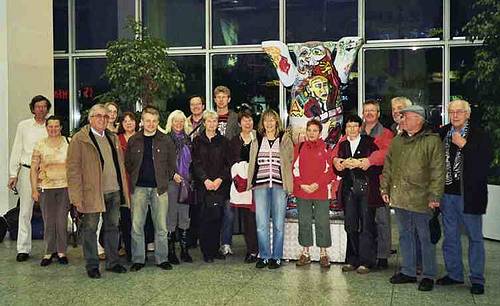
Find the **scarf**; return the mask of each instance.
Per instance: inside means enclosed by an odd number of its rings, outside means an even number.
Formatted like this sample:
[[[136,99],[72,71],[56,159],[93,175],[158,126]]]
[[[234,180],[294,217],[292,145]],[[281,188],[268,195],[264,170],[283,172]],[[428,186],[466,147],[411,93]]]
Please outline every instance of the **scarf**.
[[[445,154],[445,160],[446,172],[445,185],[451,185],[455,181],[460,181],[462,174],[463,159],[463,155],[462,151],[459,147],[452,164],[450,153],[452,142],[452,135],[455,130],[452,126],[446,136],[444,140]],[[467,138],[469,131],[469,122],[467,121],[463,129],[463,133],[461,133],[461,137]]]
[[[190,144],[188,135],[183,131],[181,132],[172,132],[171,137],[175,145],[176,149],[177,160],[176,164],[177,168],[177,173],[188,181],[190,178],[190,164],[192,159],[191,154],[189,143]]]

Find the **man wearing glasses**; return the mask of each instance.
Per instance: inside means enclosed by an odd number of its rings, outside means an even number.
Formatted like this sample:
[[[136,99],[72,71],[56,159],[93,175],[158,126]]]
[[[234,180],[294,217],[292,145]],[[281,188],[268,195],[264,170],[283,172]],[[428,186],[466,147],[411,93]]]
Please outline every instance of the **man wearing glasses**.
[[[488,199],[487,190],[487,176],[492,157],[492,146],[488,135],[482,130],[471,125],[470,120],[471,109],[469,103],[463,100],[454,100],[449,103],[448,111],[450,123],[440,129],[440,135],[444,142],[446,174],[445,185],[445,193],[440,206],[443,217],[444,237],[443,246],[443,253],[447,275],[437,280],[437,285],[455,285],[464,283],[461,238],[461,227],[463,226],[467,235],[469,244],[469,257],[470,281],[472,285],[470,290],[472,294],[484,294],[484,278],[485,256],[482,228],[482,215],[485,214]]]
[[[72,204],[77,208],[78,212],[83,214],[81,219],[82,243],[87,273],[90,278],[100,278],[96,233],[99,218],[102,213],[104,233],[104,246],[106,254],[106,270],[116,273],[124,273],[127,269],[120,264],[118,252],[119,237],[118,226],[120,214],[120,203],[129,203],[123,155],[117,136],[106,130],[108,123],[109,117],[107,108],[102,104],[96,104],[89,110],[89,123],[73,136],[68,149],[67,164],[67,172],[69,196]]]

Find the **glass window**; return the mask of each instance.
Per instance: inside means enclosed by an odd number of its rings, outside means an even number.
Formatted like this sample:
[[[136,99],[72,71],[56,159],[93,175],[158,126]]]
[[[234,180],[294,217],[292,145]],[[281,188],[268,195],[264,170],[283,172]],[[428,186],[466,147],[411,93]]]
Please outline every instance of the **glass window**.
[[[465,74],[472,69],[474,61],[474,55],[475,47],[454,47],[450,49],[450,71],[449,75],[450,79],[450,101],[456,98],[465,99],[471,103],[472,113],[471,120],[479,120],[481,116],[478,112],[477,114],[479,101],[475,88],[475,83],[473,80],[464,81]]]
[[[462,29],[471,19],[477,12],[473,7],[474,0],[451,0],[450,3],[450,37],[460,37],[464,36]]]
[[[212,68],[213,87],[221,85],[227,86],[231,91],[231,97],[230,108],[236,110],[244,103],[248,104],[255,114],[257,118],[262,111],[270,107],[279,112],[279,80],[273,65],[264,54],[231,54],[229,55],[213,55],[213,70]]]
[[[104,49],[109,41],[115,40],[118,38],[126,37],[128,33],[125,27],[128,17],[133,17],[135,13],[135,0],[108,0],[104,1],[98,0],[75,0],[76,45],[76,49]]]
[[[244,0],[235,0],[231,1],[223,0],[212,0],[213,22],[213,45],[233,45],[256,44],[260,45],[263,40],[279,39],[279,0],[254,0],[250,1]]]
[[[442,112],[442,89],[443,85],[442,74],[443,65],[442,60],[442,48],[429,48],[425,49],[384,49],[366,50],[365,55],[365,99],[376,99],[381,101],[381,121],[385,126],[389,126],[392,122],[390,99],[396,96],[406,96],[415,103],[426,107],[430,116],[429,119],[431,125],[436,126],[441,125],[442,121],[441,110]]]
[[[373,1],[365,0],[366,10],[366,38],[370,40],[405,39],[433,37],[442,37],[442,33],[443,21],[442,17],[443,13],[442,1],[430,0],[409,0],[403,1],[397,0]]]
[[[334,1],[316,0],[290,0],[286,2],[287,17],[286,32],[286,38],[289,43],[310,41],[319,40],[317,41],[338,40],[340,37],[357,35],[357,18],[358,14],[357,9],[357,0]]]
[[[55,59],[54,62],[54,114],[62,118],[63,120],[63,131],[62,131],[64,135],[69,135],[69,124],[70,114],[69,105],[70,101],[69,86],[69,74],[68,59]]]
[[[187,98],[192,95],[198,95],[205,96],[205,56],[174,56],[169,58],[175,61],[179,69],[185,76],[184,82],[186,89],[184,93],[177,94],[177,95],[167,101],[166,110],[170,112],[177,109],[183,111],[188,116],[190,115],[190,111]]]
[[[84,58],[76,60],[76,67],[77,111],[79,111],[80,117],[80,126],[87,124],[87,114],[89,109],[97,102],[95,98],[100,95],[109,90],[109,84],[105,78],[104,73],[106,65],[106,59],[100,58],[82,59]]]
[[[54,51],[68,51],[68,0],[53,0],[53,29]]]
[[[166,40],[169,47],[204,46],[205,40],[205,0],[143,0],[143,23],[149,29],[150,33],[156,37],[162,38]]]

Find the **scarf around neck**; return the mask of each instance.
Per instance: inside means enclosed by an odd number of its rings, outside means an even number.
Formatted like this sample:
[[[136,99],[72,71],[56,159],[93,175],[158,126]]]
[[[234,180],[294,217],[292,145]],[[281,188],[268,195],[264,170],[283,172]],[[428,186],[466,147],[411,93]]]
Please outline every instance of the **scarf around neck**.
[[[450,152],[452,144],[452,134],[456,131],[452,125],[444,140],[445,154],[445,160],[446,172],[445,185],[451,185],[454,181],[458,181],[461,179],[463,168],[463,154],[462,149],[457,146],[457,151],[454,159],[452,164]],[[461,133],[461,137],[467,138],[469,131],[469,122],[467,121]]]

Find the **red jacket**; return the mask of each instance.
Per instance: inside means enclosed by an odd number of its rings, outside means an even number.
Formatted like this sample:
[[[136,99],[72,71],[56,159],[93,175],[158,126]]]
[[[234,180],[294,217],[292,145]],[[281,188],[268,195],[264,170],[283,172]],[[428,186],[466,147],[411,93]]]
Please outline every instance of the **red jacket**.
[[[314,142],[308,141],[295,145],[294,150],[294,158],[292,171],[294,180],[294,185],[293,194],[299,198],[308,199],[328,200],[328,184],[333,180],[333,170],[331,150],[327,149],[325,142],[321,139]],[[320,186],[314,193],[307,193],[299,186],[303,184],[308,184],[316,183]]]

